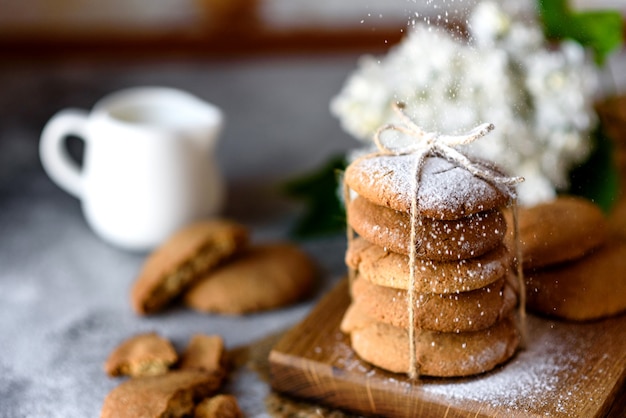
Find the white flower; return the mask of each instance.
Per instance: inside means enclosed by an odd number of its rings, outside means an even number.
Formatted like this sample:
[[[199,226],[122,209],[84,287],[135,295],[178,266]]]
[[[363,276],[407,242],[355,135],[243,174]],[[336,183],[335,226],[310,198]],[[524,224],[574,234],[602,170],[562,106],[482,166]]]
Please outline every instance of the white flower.
[[[357,70],[349,77],[342,90],[331,102],[331,110],[348,133],[370,145],[376,129],[386,123],[394,122],[391,104],[398,101],[404,102],[409,115],[426,130],[453,133],[463,132],[487,121],[497,126],[490,135],[468,146],[466,152],[495,162],[514,175],[525,176],[526,182],[518,188],[520,201],[525,204],[533,204],[553,197],[558,190],[566,189],[569,170],[588,156],[590,149],[589,131],[597,124],[592,104],[597,85],[597,76],[594,66],[580,45],[570,42],[563,43],[556,49],[548,46],[537,23],[532,20],[521,20],[518,15],[508,15],[495,3],[486,1],[478,4],[469,19],[472,43],[460,42],[443,30],[419,24],[414,26],[399,45],[391,49],[384,58],[364,57],[359,61]]]
[[[502,11],[499,6],[494,3],[489,2],[485,2],[475,10],[470,19],[469,23],[471,27],[472,35],[477,45],[484,47],[494,46],[497,41],[507,36],[511,29],[511,17]]]

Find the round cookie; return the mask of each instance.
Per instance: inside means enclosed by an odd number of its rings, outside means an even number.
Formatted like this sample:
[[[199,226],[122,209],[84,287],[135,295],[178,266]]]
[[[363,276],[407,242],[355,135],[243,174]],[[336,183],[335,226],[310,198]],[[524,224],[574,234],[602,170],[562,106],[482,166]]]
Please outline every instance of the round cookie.
[[[438,262],[420,259],[416,260],[416,286],[418,291],[422,293],[434,293],[445,294],[468,291],[481,288],[490,284],[503,277],[509,268],[512,258],[508,250],[503,244],[495,249],[479,257],[445,262]],[[406,290],[409,286],[410,276],[408,256],[388,251],[361,238],[356,238],[350,244],[347,250],[345,260],[348,266],[358,271],[359,277],[372,283],[382,286]]]
[[[518,346],[520,338],[515,322],[511,317],[507,317],[486,330],[458,333],[443,333],[431,331],[421,331],[418,335],[416,350],[420,374],[428,376],[447,377],[456,377],[473,375],[489,371],[512,357]],[[395,373],[408,373],[410,360],[408,333],[406,329],[374,321],[353,310],[349,309],[346,313],[344,329],[350,333],[352,349],[364,360],[376,366]],[[360,316],[353,320],[348,316]]]
[[[522,207],[518,208],[519,244],[521,248],[524,269],[534,269],[576,259],[588,253],[606,241],[608,236],[608,224],[600,208],[589,200],[573,196],[562,196],[548,202],[530,207]],[[508,212],[509,231],[513,231],[512,216]],[[512,246],[513,235],[509,233],[507,238],[508,246]]]
[[[234,260],[210,272],[198,281],[184,296],[185,303],[190,307],[199,311],[229,314],[241,314],[277,308],[296,302],[310,293],[314,284],[315,270],[312,260],[296,246],[290,243],[275,243],[255,246]]]
[[[417,200],[419,214],[428,218],[449,220],[456,219],[507,205],[510,199],[508,186],[493,185],[443,158],[430,156],[426,158],[421,173]],[[376,156],[358,159],[347,167],[344,178],[347,185],[357,193],[378,205],[409,213],[415,197],[412,190],[413,178],[415,174],[415,155],[404,155],[400,156]],[[497,176],[503,175],[482,164],[483,169],[491,171]]]
[[[416,324],[418,328],[434,331],[445,332],[459,332],[476,331],[488,328],[492,326],[503,317],[509,314],[516,305],[517,297],[511,285],[507,284],[507,280],[516,281],[515,277],[509,273],[510,278],[503,278],[483,288],[467,292],[446,295],[434,294],[420,294],[415,312]],[[408,291],[374,285],[365,280],[357,279],[352,284],[353,303],[356,309],[364,312],[376,322],[380,322],[407,329],[409,325],[408,314]]]
[[[498,209],[476,213],[457,220],[437,220],[423,217],[418,219],[418,226],[416,232],[416,254],[417,258],[442,261],[466,259],[479,256],[493,249],[502,243],[506,230],[506,222],[503,214]],[[370,242],[394,252],[409,255],[411,223],[409,214],[374,204],[361,197],[357,197],[351,201],[347,207],[347,216],[350,226],[360,235]]]
[[[617,314],[626,310],[626,242],[617,239],[613,239],[600,248],[588,255],[571,262],[561,264],[557,266],[533,271],[526,274],[527,300],[528,309],[539,313],[564,319],[581,321],[601,318]]]

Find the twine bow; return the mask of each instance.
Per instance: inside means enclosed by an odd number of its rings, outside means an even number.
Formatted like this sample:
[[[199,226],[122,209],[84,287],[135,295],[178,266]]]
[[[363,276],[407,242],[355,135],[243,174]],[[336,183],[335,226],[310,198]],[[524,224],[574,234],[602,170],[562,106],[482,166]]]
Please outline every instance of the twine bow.
[[[427,132],[418,126],[404,111],[405,107],[404,103],[394,103],[393,109],[398,115],[404,125],[388,124],[384,125],[377,130],[374,135],[374,141],[379,151],[379,155],[393,155],[397,156],[415,154],[421,166],[426,156],[435,155],[442,157],[464,168],[472,174],[489,182],[510,186],[524,181],[523,177],[513,177],[497,176],[494,171],[488,171],[474,163],[468,158],[453,147],[467,145],[483,137],[495,129],[494,125],[489,123],[482,124],[463,135],[453,136]],[[382,133],[389,130],[395,130],[416,140],[404,146],[396,146],[384,143]]]
[[[486,135],[494,129],[494,124],[483,124],[462,135],[452,136],[426,132],[415,123],[404,111],[405,107],[404,103],[395,103],[393,108],[400,118],[402,125],[388,124],[382,126],[375,132],[374,140],[379,152],[365,156],[367,158],[383,155],[401,156],[406,155],[415,155],[415,166],[412,181],[413,198],[411,204],[410,214],[411,220],[409,264],[410,275],[408,292],[409,296],[408,306],[409,324],[409,347],[410,361],[408,373],[410,378],[415,379],[419,378],[419,371],[417,353],[417,336],[415,320],[417,296],[416,282],[417,230],[419,218],[418,211],[418,195],[421,172],[426,158],[430,156],[438,156],[446,159],[476,176],[492,184],[510,186],[517,184],[525,180],[521,177],[510,177],[498,175],[495,171],[487,169],[473,162],[467,157],[454,148],[469,144]],[[525,337],[525,296],[523,274],[521,264],[521,252],[517,241],[518,233],[516,203],[516,195],[512,188],[506,187],[513,207],[513,216],[517,263],[517,269],[520,291],[520,313],[522,341]],[[404,144],[386,144],[382,134],[390,130],[396,131],[415,140]],[[349,227],[348,238],[349,242],[354,236]],[[350,272],[351,280],[355,272]]]

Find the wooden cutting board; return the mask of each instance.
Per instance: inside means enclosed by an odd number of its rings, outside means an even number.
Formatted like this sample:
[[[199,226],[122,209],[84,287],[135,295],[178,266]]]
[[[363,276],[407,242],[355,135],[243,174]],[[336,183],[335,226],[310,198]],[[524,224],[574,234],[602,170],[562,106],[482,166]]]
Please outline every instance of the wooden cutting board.
[[[361,361],[351,349],[348,338],[338,328],[349,301],[347,280],[342,280],[331,292],[322,299],[305,320],[286,333],[270,353],[271,385],[277,392],[365,415],[399,417],[626,417],[626,315],[586,324],[571,323],[528,316],[528,346],[506,364],[491,372],[476,377],[452,379],[425,378],[414,384],[403,375],[386,372]]]

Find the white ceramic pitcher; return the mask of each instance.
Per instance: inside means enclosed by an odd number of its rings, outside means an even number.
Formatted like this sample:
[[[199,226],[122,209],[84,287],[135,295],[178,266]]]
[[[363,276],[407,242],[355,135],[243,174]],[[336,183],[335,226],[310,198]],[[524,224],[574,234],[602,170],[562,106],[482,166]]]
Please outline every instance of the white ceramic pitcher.
[[[223,202],[223,183],[213,155],[214,146],[223,125],[222,112],[216,107],[184,91],[162,87],[137,87],[113,93],[98,101],[90,112],[76,109],[65,109],[53,116],[43,129],[40,142],[40,157],[45,171],[63,189],[81,199],[84,214],[88,223],[98,235],[113,244],[132,250],[148,250],[160,244],[177,229],[193,220],[218,214]],[[69,155],[65,142],[67,135],[76,135],[86,143],[82,169]]]

